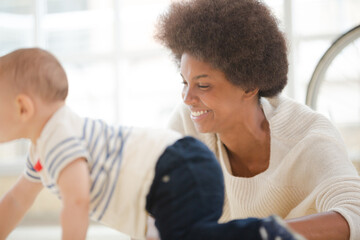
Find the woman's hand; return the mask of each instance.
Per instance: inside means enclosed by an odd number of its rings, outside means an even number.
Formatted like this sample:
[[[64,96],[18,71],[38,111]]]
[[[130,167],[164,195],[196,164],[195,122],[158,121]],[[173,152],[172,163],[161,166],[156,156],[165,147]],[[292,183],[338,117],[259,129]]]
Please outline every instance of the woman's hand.
[[[289,227],[309,240],[330,240],[328,239],[337,240],[348,240],[350,237],[350,229],[348,224],[346,220],[339,213],[335,212],[329,212],[323,213],[315,214],[303,217],[292,219],[286,221]]]

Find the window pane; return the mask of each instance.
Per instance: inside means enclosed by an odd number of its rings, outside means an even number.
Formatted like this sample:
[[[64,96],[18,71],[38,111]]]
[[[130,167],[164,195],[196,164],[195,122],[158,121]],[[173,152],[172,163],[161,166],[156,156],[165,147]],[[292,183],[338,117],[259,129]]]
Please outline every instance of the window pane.
[[[360,19],[359,8],[360,10],[360,5],[359,1],[349,0],[294,0],[294,28],[298,34],[305,35],[336,34],[344,29],[353,27],[356,22],[359,23]]]
[[[44,24],[46,43],[47,46],[50,51],[58,55],[96,54],[110,52],[113,50],[113,15],[112,10],[106,9],[104,10],[96,10],[80,12],[76,12],[53,14],[46,15],[44,19]]]
[[[156,49],[160,48],[160,45],[154,41],[154,34],[156,21],[159,15],[164,12],[166,8],[169,3],[168,1],[164,1],[157,3],[155,1],[141,2],[141,4],[136,2],[130,2],[130,1],[125,4],[120,5],[120,24],[121,42],[123,51],[127,52],[132,51],[140,51]]]
[[[33,4],[34,1],[24,0],[1,0],[0,3],[0,12],[10,13],[17,14],[30,14],[32,13],[34,9]]]
[[[324,53],[330,45],[331,42],[328,40],[314,40],[312,41],[301,41],[299,44],[297,49],[295,49],[297,54],[295,58],[294,66],[296,66],[294,79],[296,84],[296,98],[305,104],[305,100],[308,82],[310,81],[313,72],[318,62]]]
[[[28,47],[32,46],[33,42],[33,29],[34,19],[32,15],[26,14],[16,14],[12,13],[0,12],[0,55],[3,55],[9,52],[18,48]]]
[[[267,4],[274,15],[280,22],[280,27],[283,27],[284,23],[284,0],[265,0],[266,5]]]
[[[0,27],[0,54],[1,56],[19,48],[30,47],[33,45],[32,42],[32,33],[31,29],[25,29],[21,30],[15,29],[10,29],[2,27]],[[0,17],[0,21],[1,21],[5,18]],[[8,17],[4,19],[8,20]]]
[[[108,8],[112,7],[112,0],[75,0],[77,1],[71,0],[47,0],[47,12],[50,13],[59,13],[66,12],[81,11],[93,9]]]
[[[83,117],[101,118],[109,123],[114,123],[116,118],[115,108],[116,104],[115,91],[116,91],[115,84],[115,79],[113,65],[111,62],[92,62],[84,61],[80,63],[65,63],[64,66],[68,76],[69,82],[69,94],[67,102],[72,109]]]
[[[124,95],[122,97],[123,103],[120,107],[124,114],[120,118],[124,124],[138,126],[163,127],[167,124],[170,115],[173,109],[181,100],[182,81],[174,63],[170,59],[168,54],[162,54],[129,62],[125,73],[124,71],[125,77],[120,87],[120,93]]]

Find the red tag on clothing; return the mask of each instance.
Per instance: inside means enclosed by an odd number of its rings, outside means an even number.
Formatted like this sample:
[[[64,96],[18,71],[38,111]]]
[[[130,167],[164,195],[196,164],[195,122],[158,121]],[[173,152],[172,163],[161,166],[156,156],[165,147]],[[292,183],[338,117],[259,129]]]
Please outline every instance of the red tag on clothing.
[[[40,160],[39,158],[34,167],[35,171],[40,172],[42,169],[43,168],[40,162]]]

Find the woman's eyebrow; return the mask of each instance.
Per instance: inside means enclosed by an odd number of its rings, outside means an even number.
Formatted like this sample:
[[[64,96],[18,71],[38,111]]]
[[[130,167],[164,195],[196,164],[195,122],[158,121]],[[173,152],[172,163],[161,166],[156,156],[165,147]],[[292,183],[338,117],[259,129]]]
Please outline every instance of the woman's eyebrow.
[[[205,78],[210,77],[206,74],[201,74],[203,75],[200,75],[193,77],[193,80],[197,80],[201,78]]]
[[[193,80],[197,80],[201,78],[207,78],[210,76],[206,74],[202,74],[197,76],[196,76],[191,79]],[[185,79],[181,73],[180,74],[183,79]]]

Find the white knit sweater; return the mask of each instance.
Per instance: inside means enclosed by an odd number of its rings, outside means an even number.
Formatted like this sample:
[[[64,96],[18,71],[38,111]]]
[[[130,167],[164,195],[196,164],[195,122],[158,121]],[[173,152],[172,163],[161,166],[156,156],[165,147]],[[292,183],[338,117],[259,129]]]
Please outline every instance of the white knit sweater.
[[[183,104],[175,111],[170,122],[171,128],[185,135],[190,135],[198,138],[208,145],[218,158],[223,168],[226,190],[226,196],[223,215],[221,221],[231,220],[236,218],[257,217],[264,217],[272,214],[276,214],[284,218],[293,218],[320,212],[335,211],[341,214],[347,221],[350,227],[351,235],[350,240],[360,239],[360,179],[355,168],[348,159],[345,146],[340,135],[333,125],[324,117],[309,108],[283,96],[272,98],[262,98],[261,103],[266,117],[270,125],[271,139],[270,165],[266,171],[250,178],[235,177],[231,174],[227,154],[223,145],[216,134],[202,134],[197,132],[191,119],[189,109]]]

